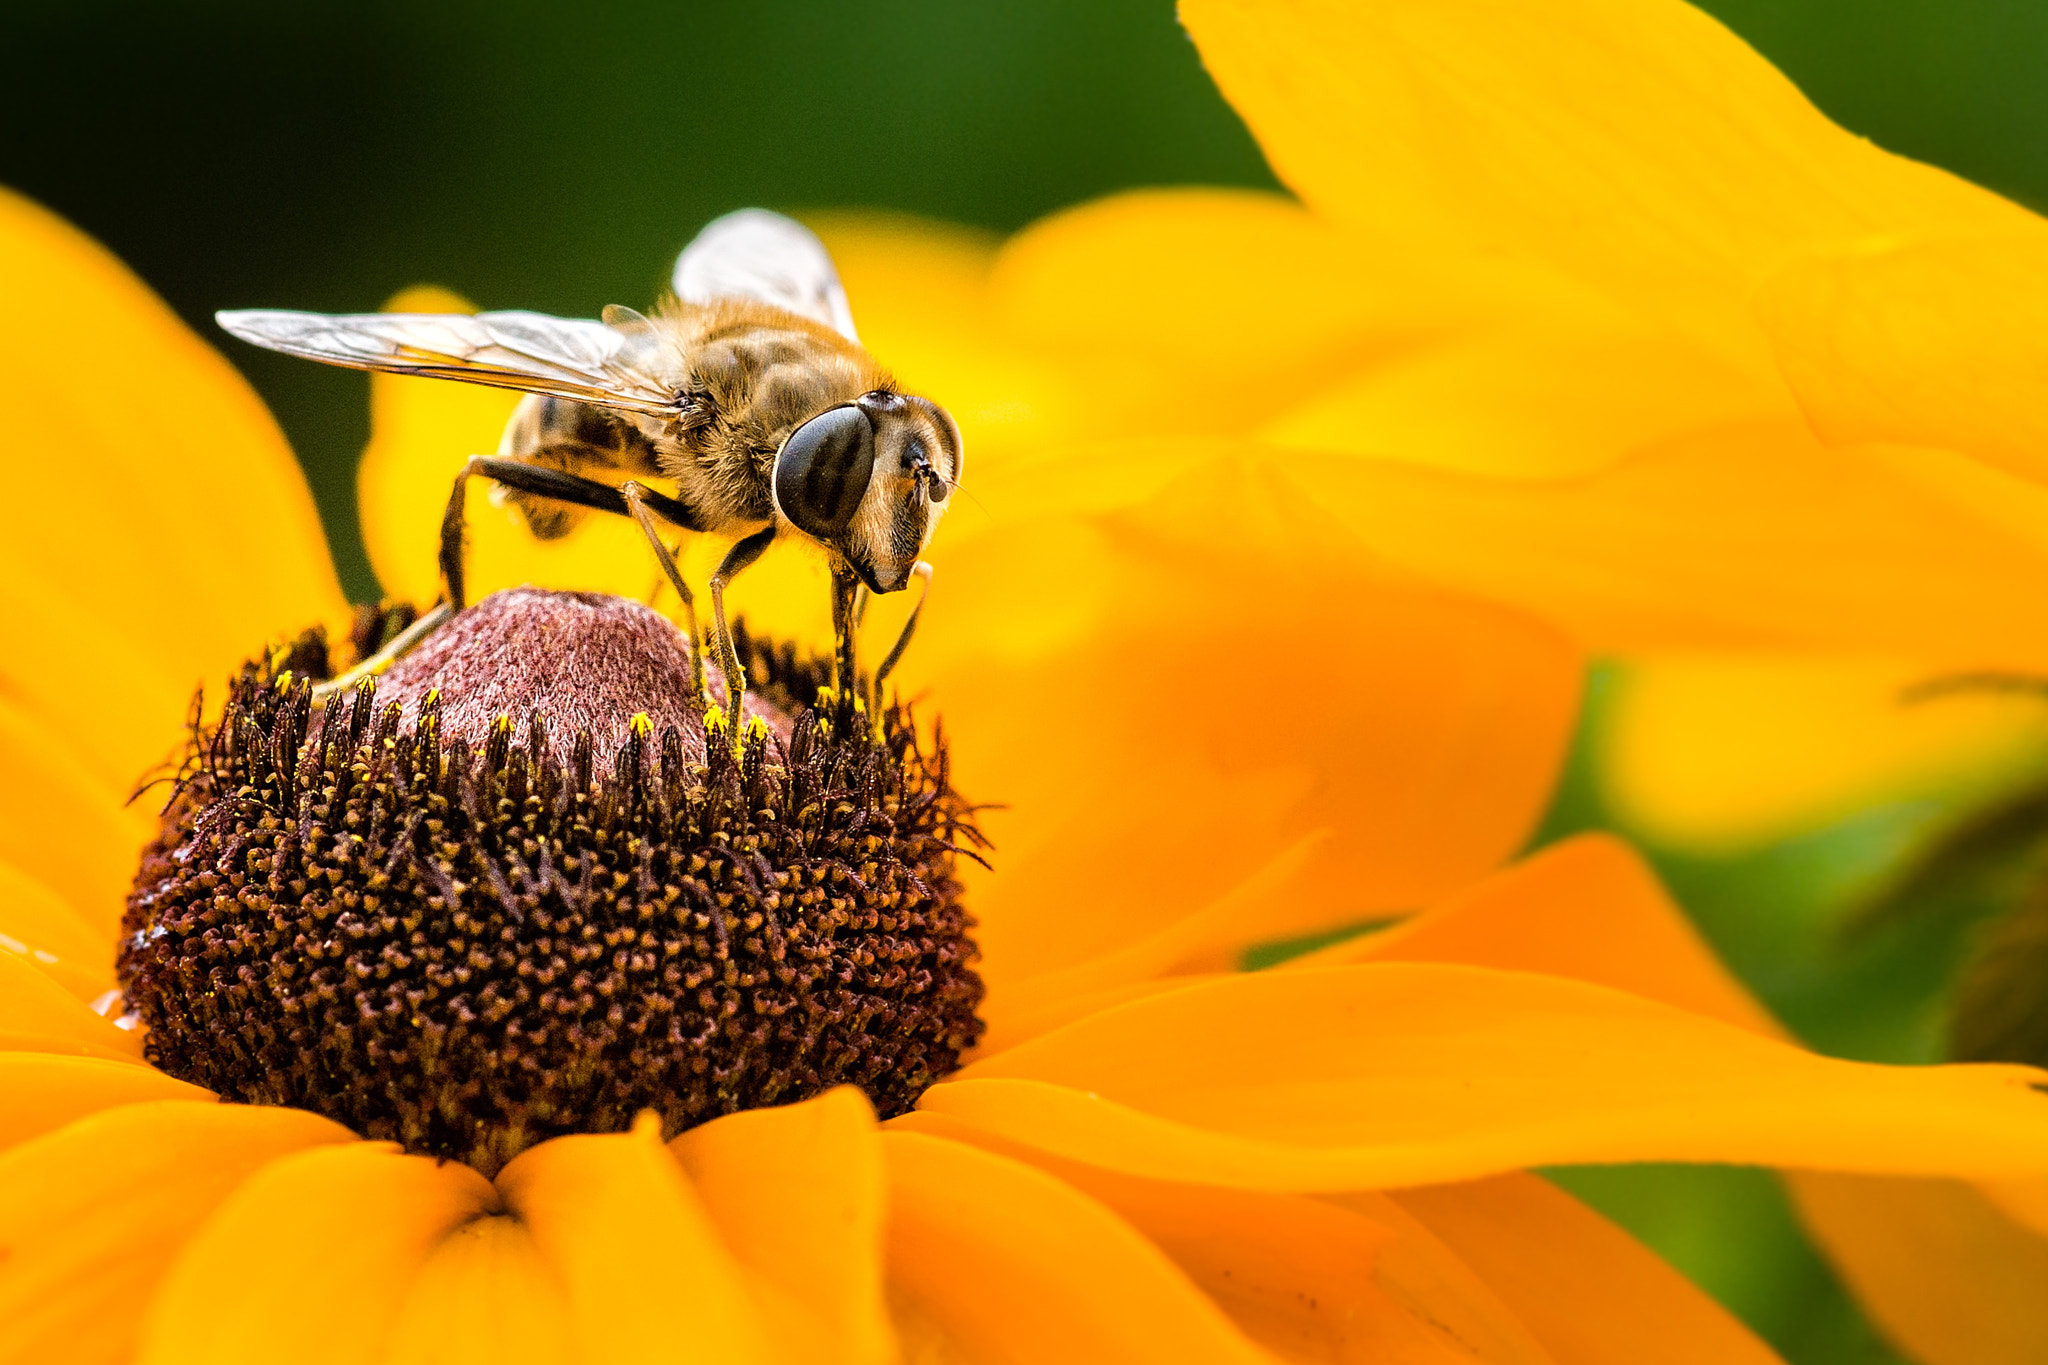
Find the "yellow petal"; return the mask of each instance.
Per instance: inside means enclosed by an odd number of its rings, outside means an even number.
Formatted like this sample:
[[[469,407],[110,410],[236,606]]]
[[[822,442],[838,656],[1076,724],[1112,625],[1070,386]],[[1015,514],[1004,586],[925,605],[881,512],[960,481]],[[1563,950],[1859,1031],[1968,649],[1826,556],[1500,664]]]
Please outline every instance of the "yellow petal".
[[[1086,430],[1096,436],[1127,433],[1248,431],[1347,373],[1428,347],[1480,321],[1532,309],[1575,316],[1589,306],[1585,298],[1546,279],[1348,232],[1279,195],[1242,190],[1189,188],[1129,191],[1042,218],[1004,244],[988,283],[986,308],[1008,337],[1046,357],[1079,359]],[[1027,388],[1016,395],[1025,403],[1043,402]],[[1062,434],[1079,435],[1071,418]]]
[[[0,697],[0,857],[56,892],[111,946],[143,845],[153,831],[154,821],[139,808],[122,806],[126,793],[109,788],[93,776],[57,732]]]
[[[1379,457],[1471,473],[1513,478],[1563,478],[1599,470],[1639,450],[1696,431],[1742,421],[1783,418],[1796,412],[1779,384],[1757,381],[1683,338],[1627,322],[1596,325],[1545,317],[1477,330],[1364,368],[1328,390],[1275,417],[1259,434],[1274,445]]]
[[[103,248],[27,200],[0,192],[0,293],[7,325],[0,328],[0,397],[14,410],[65,413],[62,442],[46,450],[12,449],[8,461],[16,505],[40,510],[19,520],[0,548],[0,578],[9,600],[33,603],[33,610],[7,616],[15,631],[0,669],[7,693],[31,700],[66,730],[96,725],[95,760],[116,782],[130,782],[174,745],[193,686],[218,681],[271,636],[346,616],[314,505],[281,434],[254,393],[227,363]],[[80,498],[75,481],[83,468],[118,495],[98,500]],[[113,677],[84,675],[132,652],[148,665]],[[110,385],[108,367],[80,359],[119,354],[119,383]]]
[[[732,1254],[784,1308],[768,1314],[767,1327],[780,1338],[785,1359],[887,1363],[897,1352],[882,1297],[881,1232],[887,1199],[882,1156],[872,1108],[859,1090],[841,1086],[805,1103],[737,1113],[687,1131],[669,1144]]]
[[[1843,1175],[1795,1173],[1787,1179],[1801,1214],[1838,1270],[1874,1319],[1900,1346],[1927,1365],[2020,1365],[2048,1358],[2048,1299],[2039,1291],[2048,1278],[2048,1240],[2013,1223],[1976,1189],[1951,1181],[1876,1180]]]
[[[1942,172],[1888,155],[1828,122],[1783,76],[1715,20],[1678,0],[1577,0],[1539,5],[1506,0],[1186,0],[1180,11],[1221,90],[1246,120],[1278,175],[1317,211],[1390,237],[1548,261],[1680,321],[1739,357],[1756,345],[1745,310],[1745,286],[1793,248],[1911,224],[2001,225],[2027,221],[2024,211]]]
[[[505,1168],[496,1182],[509,1211],[530,1229],[542,1258],[564,1289],[573,1341],[582,1359],[592,1362],[713,1360],[738,1364],[775,1358],[741,1271],[722,1243],[711,1220],[659,1138],[658,1125],[646,1115],[629,1134],[561,1137],[526,1151]]]
[[[1099,385],[1085,368],[1012,335],[1000,325],[988,278],[996,260],[996,241],[978,230],[895,215],[847,212],[806,217],[834,255],[863,344],[905,388],[941,402],[959,423],[971,467],[1006,459],[1096,411]]]
[[[1767,1035],[1782,1036],[1784,1031],[1721,963],[1639,854],[1611,835],[1593,833],[1558,842],[1393,928],[1303,956],[1282,967],[1294,970],[1370,962],[1446,962],[1545,974],[1608,986]]]
[[[9,649],[0,671],[10,685],[10,698],[60,737],[93,780],[124,797],[178,755],[191,698],[201,684],[217,696],[223,675],[197,676],[170,651],[159,650],[146,632],[129,632],[122,623],[40,583],[0,581],[0,618],[10,621]],[[244,647],[245,656],[265,644],[265,632],[254,632]]]
[[[1343,1209],[1309,1197],[1147,1180],[1048,1157],[937,1114],[914,1113],[889,1122],[888,1131],[945,1138],[1030,1164],[1108,1208],[1152,1242],[1250,1338],[1285,1359],[1409,1362],[1487,1362],[1546,1365],[1550,1357],[1478,1279],[1441,1248],[1415,1244],[1435,1240],[1396,1209],[1400,1229],[1375,1219],[1375,1209]]]
[[[1390,1198],[1444,1240],[1527,1325],[1561,1365],[1630,1365],[1654,1359],[1664,1365],[1776,1365],[1777,1355],[1723,1308],[1626,1233],[1534,1175],[1513,1174],[1478,1182],[1399,1191]]]
[[[54,978],[23,958],[11,953],[0,953],[0,1050],[57,1052],[141,1063],[143,1043],[139,1032],[118,1028],[83,1003]]]
[[[1185,1365],[1226,1362],[1248,1365],[1268,1360],[1157,1248],[1102,1205],[1031,1166],[936,1136],[893,1130],[881,1136],[889,1173],[888,1271],[908,1358],[991,1360],[1027,1363],[1108,1360]]]
[[[1774,653],[1657,654],[1630,659],[1615,673],[1592,744],[1603,795],[1626,827],[1661,844],[1712,856],[1734,852],[1817,828],[1877,804],[1937,797],[1965,801],[2035,767],[2048,747],[2048,728],[2038,698],[1986,691],[1960,692],[1916,702],[1907,700],[1910,689],[1939,675],[1925,663]]]
[[[1836,443],[1889,442],[1957,449],[2034,479],[2048,478],[2048,422],[2038,398],[2048,375],[2048,339],[2040,322],[2048,305],[2048,226],[2037,220],[2014,225],[2025,230],[2002,236],[1885,236],[1795,260],[1773,276],[1758,293],[1755,306],[1787,378],[1818,432]]]
[[[1558,978],[1461,966],[1389,963],[1236,976],[1136,1001],[976,1062],[924,1094],[919,1107],[948,1113],[1052,1153],[1136,1174],[1271,1189],[1345,1189],[1439,1183],[1539,1165],[1637,1161],[1712,1161],[1885,1173],[1997,1178],[2048,1173],[2048,1102],[2037,1070],[2005,1066],[1892,1067],[1837,1061],[1618,991]]]
[[[89,1001],[113,986],[113,945],[109,937],[92,929],[64,900],[32,876],[0,860],[0,950],[26,958],[81,999]]]
[[[1355,459],[1298,454],[1289,463],[1299,486],[1376,551],[1441,583],[1519,606],[1564,625],[1594,651],[1802,648],[1926,660],[1930,666],[2048,668],[2048,605],[2034,589],[2048,565],[2032,513],[2003,525],[1914,461],[1825,448],[1802,428],[1767,423],[1704,433],[1652,450],[1583,480],[1552,485],[1517,485]]]
[[[347,1143],[285,1156],[256,1173],[215,1210],[180,1251],[149,1305],[137,1359],[143,1365],[206,1365],[279,1360],[357,1365],[380,1357],[407,1286],[435,1246],[454,1229],[496,1203],[489,1182],[465,1165],[400,1154],[394,1143]]]
[[[0,1241],[10,1252],[0,1283],[0,1360],[12,1365],[55,1360],[124,1365],[132,1359],[145,1306],[175,1254],[219,1202],[265,1163],[305,1147],[353,1140],[347,1129],[301,1110],[163,1100],[110,1109],[0,1153]]]
[[[450,1233],[430,1254],[413,1279],[391,1329],[384,1365],[560,1365],[571,1359],[568,1311],[562,1288],[539,1251],[531,1232],[519,1220],[502,1214],[479,1217]]]
[[[212,1093],[145,1066],[98,1057],[61,1055],[47,1052],[0,1051],[0,1095],[6,1098],[0,1109],[0,1148],[9,1148],[103,1110],[153,1100],[209,1101]]]
[[[993,987],[1119,951],[1196,914],[1318,832],[1328,831],[1295,873],[1149,970],[1227,965],[1242,944],[1431,900],[1493,866],[1526,836],[1552,784],[1577,700],[1578,658],[1551,632],[1531,620],[1388,573],[1314,506],[1276,463],[1225,458],[1185,467],[1113,515],[1020,516],[954,547],[941,568],[950,609],[936,603],[906,664],[906,694],[930,691],[953,744],[955,782],[974,800],[1008,803],[987,817],[999,872],[973,885]]]

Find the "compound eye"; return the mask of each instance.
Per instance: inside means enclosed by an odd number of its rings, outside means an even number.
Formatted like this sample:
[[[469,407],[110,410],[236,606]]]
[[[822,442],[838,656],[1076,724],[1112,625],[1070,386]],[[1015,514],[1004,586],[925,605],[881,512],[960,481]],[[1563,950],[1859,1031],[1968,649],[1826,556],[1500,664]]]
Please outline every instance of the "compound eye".
[[[773,490],[778,509],[798,528],[822,541],[834,538],[850,523],[868,487],[874,460],[875,432],[867,416],[856,406],[837,407],[809,420],[788,438],[777,458],[773,476]]]

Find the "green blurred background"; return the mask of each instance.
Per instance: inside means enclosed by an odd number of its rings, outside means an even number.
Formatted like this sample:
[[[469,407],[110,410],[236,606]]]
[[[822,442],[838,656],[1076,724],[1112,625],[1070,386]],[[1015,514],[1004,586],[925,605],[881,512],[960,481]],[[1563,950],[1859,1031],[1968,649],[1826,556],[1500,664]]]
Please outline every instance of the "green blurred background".
[[[1212,89],[1165,0],[759,0],[752,4],[335,3],[198,0],[177,7],[99,0],[12,0],[0,10],[0,179],[62,212],[115,249],[204,334],[220,306],[373,309],[402,285],[431,280],[490,305],[589,315],[606,302],[646,303],[680,245],[710,216],[741,205],[882,207],[1006,230],[1093,195],[1136,184],[1274,184],[1252,140]],[[2048,205],[2048,11],[2040,0],[1715,0],[1707,6],[1768,54],[1838,120],[1889,148],[1939,163],[2035,206]],[[1945,973],[1961,949],[1969,916],[1956,914],[1855,937],[1840,932],[1844,908],[1936,809],[1893,807],[1739,859],[1704,862],[1651,848],[1661,870],[1722,953],[1809,1042],[1841,1054],[1903,1061],[1932,1057]],[[1635,1168],[1557,1173],[1571,1187],[1629,1224],[1803,1365],[1893,1361],[1799,1235],[1773,1179],[1755,1171]],[[316,490],[346,587],[360,599],[376,592],[355,525],[352,468],[368,430],[363,376],[228,347],[283,422]],[[1542,837],[1609,824],[1582,745]]]

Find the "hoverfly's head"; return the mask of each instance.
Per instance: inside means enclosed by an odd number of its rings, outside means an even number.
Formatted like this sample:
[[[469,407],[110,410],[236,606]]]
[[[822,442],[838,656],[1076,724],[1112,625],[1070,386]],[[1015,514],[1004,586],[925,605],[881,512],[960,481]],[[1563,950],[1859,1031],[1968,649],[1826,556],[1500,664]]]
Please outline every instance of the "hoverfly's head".
[[[902,590],[958,484],[963,464],[959,428],[943,409],[923,398],[876,390],[811,418],[789,436],[777,456],[770,488],[781,517],[840,553],[874,593]]]

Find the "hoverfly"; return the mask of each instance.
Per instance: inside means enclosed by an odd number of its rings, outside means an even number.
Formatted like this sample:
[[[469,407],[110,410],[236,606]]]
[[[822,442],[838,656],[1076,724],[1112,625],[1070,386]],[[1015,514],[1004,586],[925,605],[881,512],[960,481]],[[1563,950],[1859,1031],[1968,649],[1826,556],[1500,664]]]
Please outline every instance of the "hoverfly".
[[[216,319],[231,335],[272,350],[346,367],[457,380],[523,391],[495,456],[471,456],[457,474],[441,530],[439,558],[446,600],[347,679],[376,672],[464,606],[464,492],[473,475],[492,479],[494,501],[513,503],[538,537],[558,538],[591,509],[634,518],[684,604],[702,696],[702,650],[693,595],[661,537],[658,521],[695,532],[742,533],[709,582],[716,648],[726,676],[731,734],[741,734],[744,678],[726,616],[724,588],[783,534],[803,535],[823,546],[829,559],[838,695],[855,696],[854,630],[865,592],[891,593],[921,579],[920,600],[873,680],[877,691],[907,644],[929,593],[931,569],[921,556],[962,475],[960,429],[941,406],[899,389],[860,345],[843,288],[826,248],[808,229],[781,215],[749,208],[708,224],[675,261],[671,295],[650,318],[614,305],[596,322],[515,311],[462,315],[398,314],[327,315],[273,310],[221,311]],[[674,497],[647,485],[649,478],[673,481]]]

